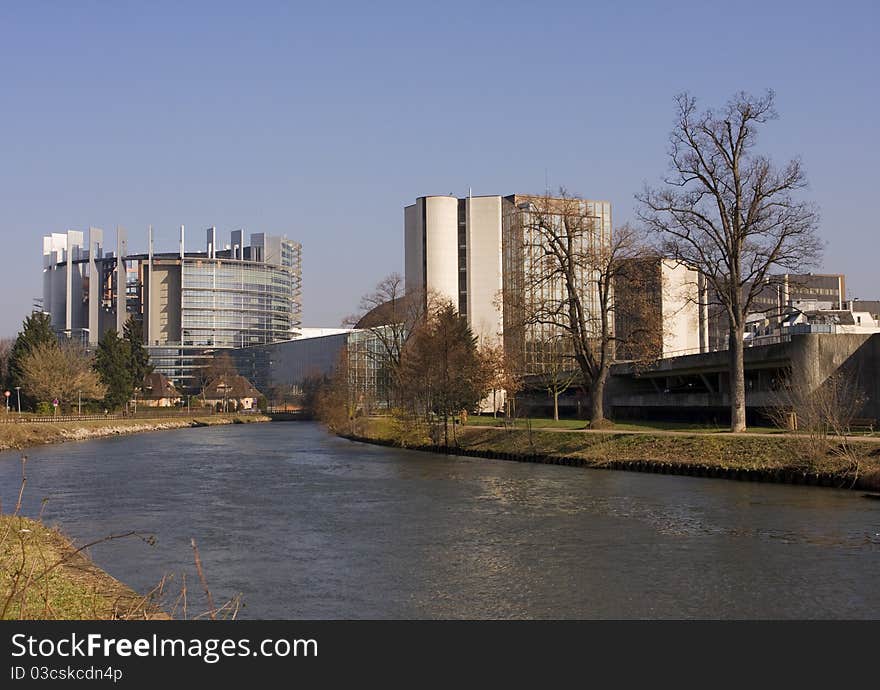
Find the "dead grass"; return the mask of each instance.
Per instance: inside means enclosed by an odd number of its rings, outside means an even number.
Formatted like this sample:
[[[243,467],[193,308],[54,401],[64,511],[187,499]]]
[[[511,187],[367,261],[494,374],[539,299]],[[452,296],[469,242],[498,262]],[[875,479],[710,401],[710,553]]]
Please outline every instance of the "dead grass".
[[[56,529],[51,528],[39,521],[16,515],[0,515],[0,619],[36,620],[131,619],[169,618],[154,603],[165,583],[143,597],[96,566],[82,551],[77,549]]]
[[[847,475],[852,468],[832,451],[820,458],[809,458],[800,453],[796,444],[784,434],[767,437],[752,437],[745,435],[710,435],[699,433],[687,434],[617,433],[612,429],[605,433],[580,433],[576,431],[529,429],[505,429],[468,426],[458,429],[457,435],[460,447],[471,450],[507,454],[527,454],[581,458],[596,466],[614,462],[646,462],[690,464],[728,469],[765,470],[788,470]],[[880,484],[880,447],[865,446],[859,474],[865,485]],[[388,420],[374,418],[364,425],[364,436],[389,441],[393,439]]]

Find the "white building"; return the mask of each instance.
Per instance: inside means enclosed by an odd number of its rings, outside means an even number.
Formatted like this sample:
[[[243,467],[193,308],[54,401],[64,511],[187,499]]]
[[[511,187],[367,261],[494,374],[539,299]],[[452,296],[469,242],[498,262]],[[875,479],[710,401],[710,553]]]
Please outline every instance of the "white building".
[[[450,301],[467,320],[475,335],[484,342],[498,342],[502,332],[502,309],[500,303],[502,284],[502,196],[478,196],[459,199],[451,196],[424,196],[405,208],[405,271],[406,291],[410,294],[434,295]]]

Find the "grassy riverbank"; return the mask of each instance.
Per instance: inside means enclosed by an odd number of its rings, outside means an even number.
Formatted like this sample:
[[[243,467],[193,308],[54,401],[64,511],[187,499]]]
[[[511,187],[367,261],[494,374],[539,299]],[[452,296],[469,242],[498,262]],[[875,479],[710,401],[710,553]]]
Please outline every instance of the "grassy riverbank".
[[[556,428],[496,428],[469,424],[456,427],[454,444],[450,430],[450,452],[497,457],[529,458],[596,468],[637,469],[650,472],[652,464],[670,473],[710,473],[714,468],[720,471],[716,476],[736,476],[735,471],[756,479],[810,475],[836,486],[855,486],[870,490],[880,490],[880,443],[871,439],[828,439],[817,453],[815,440],[789,434],[739,434],[709,433],[705,431],[635,430],[630,427],[597,431]],[[447,450],[433,445],[427,436],[411,432],[401,436],[399,425],[389,418],[359,419],[353,436],[393,445],[404,445],[412,448]]]
[[[149,597],[141,596],[99,568],[80,552],[59,532],[38,521],[15,515],[0,515],[0,619],[38,620],[53,619],[140,619],[169,617],[150,604]]]
[[[271,422],[269,417],[258,414],[232,415],[202,415],[186,416],[77,421],[40,423],[0,424],[0,450],[16,449],[75,440],[82,440],[150,431],[241,423]]]

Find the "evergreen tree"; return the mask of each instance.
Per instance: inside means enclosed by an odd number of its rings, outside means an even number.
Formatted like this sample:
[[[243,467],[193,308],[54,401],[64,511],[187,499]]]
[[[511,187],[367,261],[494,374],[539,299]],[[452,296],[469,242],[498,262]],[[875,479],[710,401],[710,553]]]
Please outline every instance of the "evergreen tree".
[[[144,378],[153,372],[154,367],[149,362],[149,354],[144,346],[143,329],[143,322],[130,317],[125,324],[123,334],[124,339],[128,346],[130,354],[129,365],[134,386],[140,388],[143,384]]]
[[[398,383],[399,396],[409,402],[412,411],[423,410],[428,420],[433,412],[442,420],[447,444],[449,419],[462,410],[472,410],[488,392],[490,385],[484,364],[477,347],[476,338],[464,318],[460,316],[450,303],[442,306],[417,328],[404,347]]]
[[[39,345],[58,343],[57,338],[52,328],[50,315],[42,312],[34,312],[23,321],[22,328],[16,339],[9,356],[8,367],[8,387],[22,386],[21,399],[24,408],[33,408],[35,399],[31,392],[23,385],[23,377],[22,364],[30,353]]]
[[[131,353],[128,341],[120,337],[115,329],[110,329],[102,335],[97,348],[95,359],[95,368],[107,390],[104,400],[105,404],[109,409],[114,410],[126,404],[132,397],[135,385],[135,381],[131,365]]]

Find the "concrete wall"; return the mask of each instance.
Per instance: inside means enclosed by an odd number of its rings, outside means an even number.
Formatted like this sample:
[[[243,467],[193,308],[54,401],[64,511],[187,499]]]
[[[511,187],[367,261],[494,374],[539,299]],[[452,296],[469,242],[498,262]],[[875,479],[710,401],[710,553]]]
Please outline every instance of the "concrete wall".
[[[502,225],[500,196],[468,198],[467,225],[467,270],[468,320],[475,335],[484,341],[499,342],[503,326],[499,295],[502,288]]]
[[[154,263],[152,271],[145,274],[145,292],[148,296],[146,303],[144,333],[151,332],[152,340],[149,345],[161,345],[181,342],[181,265]]]
[[[780,397],[771,384],[780,379],[781,373],[790,370],[792,379],[815,389],[837,372],[851,377],[865,401],[858,416],[880,420],[880,334],[803,334],[792,336],[790,342],[746,348],[744,354],[747,385],[746,398],[747,409],[759,410],[779,403]],[[718,351],[661,360],[650,367],[639,367],[629,364],[614,365],[606,392],[606,404],[609,409],[650,410],[655,416],[684,410],[725,412],[729,404],[728,387],[729,352]],[[689,381],[695,384],[692,392],[674,385],[669,390],[669,383]]]
[[[459,274],[458,259],[458,199],[454,197],[425,197],[425,211],[426,287],[429,295],[434,294],[440,299],[452,301],[453,305],[458,305],[458,278]]]
[[[405,284],[406,292],[410,294],[419,293],[424,289],[423,252],[423,236],[424,228],[422,222],[422,211],[424,200],[420,199],[414,204],[405,207],[404,212]]]
[[[664,357],[668,353],[696,353],[700,351],[700,332],[701,324],[698,297],[697,272],[678,262],[663,259],[660,266],[662,291],[662,300],[663,347]]]

